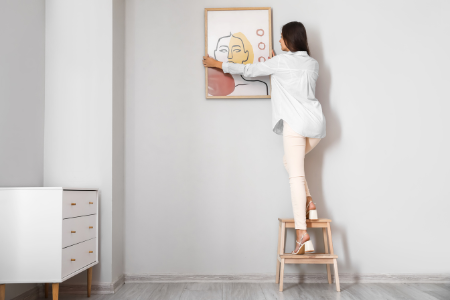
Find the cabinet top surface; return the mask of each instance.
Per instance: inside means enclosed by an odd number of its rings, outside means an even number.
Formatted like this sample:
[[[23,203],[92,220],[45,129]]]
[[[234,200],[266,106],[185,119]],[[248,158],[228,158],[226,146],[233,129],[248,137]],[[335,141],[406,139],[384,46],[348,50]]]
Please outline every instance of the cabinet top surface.
[[[0,190],[71,190],[98,191],[98,189],[94,188],[79,188],[61,187],[0,187]]]

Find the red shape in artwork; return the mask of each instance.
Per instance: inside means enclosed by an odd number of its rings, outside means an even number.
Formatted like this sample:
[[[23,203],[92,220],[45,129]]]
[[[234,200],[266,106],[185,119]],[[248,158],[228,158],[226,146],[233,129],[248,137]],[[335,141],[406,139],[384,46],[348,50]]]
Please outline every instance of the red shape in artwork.
[[[235,82],[231,74],[225,73],[221,70],[217,68],[208,68],[208,93],[213,96],[226,96],[232,93],[235,89]]]

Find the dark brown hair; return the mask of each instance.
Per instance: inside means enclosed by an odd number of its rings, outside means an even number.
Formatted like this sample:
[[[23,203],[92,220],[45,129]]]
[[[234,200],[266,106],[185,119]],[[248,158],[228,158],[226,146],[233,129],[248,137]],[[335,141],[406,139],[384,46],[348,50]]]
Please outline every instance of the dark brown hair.
[[[293,21],[286,24],[282,27],[282,36],[284,40],[285,45],[291,52],[302,51],[307,51],[308,55],[310,55],[310,53],[307,38],[306,30],[304,26],[301,22]]]

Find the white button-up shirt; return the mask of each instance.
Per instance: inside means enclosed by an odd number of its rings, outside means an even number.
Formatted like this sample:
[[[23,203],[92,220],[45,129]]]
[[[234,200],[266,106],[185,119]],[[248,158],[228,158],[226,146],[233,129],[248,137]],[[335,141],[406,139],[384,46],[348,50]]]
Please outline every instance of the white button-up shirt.
[[[225,61],[222,65],[223,73],[240,74],[246,77],[254,77],[271,75],[272,93],[271,97],[272,107],[272,124],[273,132],[282,136],[283,130],[283,119],[287,122],[294,131],[306,137],[317,138],[322,138],[326,136],[326,121],[322,111],[322,106],[315,97],[315,93],[316,81],[318,77],[319,65],[317,61],[308,55],[306,51],[301,51],[293,52],[289,51],[282,54],[276,55],[264,62],[259,62],[251,64],[238,64]]]

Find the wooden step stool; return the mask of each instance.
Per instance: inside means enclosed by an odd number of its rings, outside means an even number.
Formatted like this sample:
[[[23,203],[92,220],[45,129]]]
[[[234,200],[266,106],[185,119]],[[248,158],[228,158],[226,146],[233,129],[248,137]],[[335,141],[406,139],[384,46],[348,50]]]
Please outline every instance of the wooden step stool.
[[[307,228],[322,228],[324,243],[325,253],[306,253],[303,255],[298,255],[287,253],[285,253],[286,235],[286,228],[295,228],[294,219],[286,219],[278,218],[279,222],[278,252],[277,255],[276,283],[279,283],[279,291],[283,291],[284,264],[326,264],[328,280],[329,285],[332,283],[331,278],[330,264],[334,264],[334,269],[336,286],[336,290],[340,292],[340,288],[337,264],[337,255],[334,254],[330,225],[331,220],[328,219],[306,220]]]

